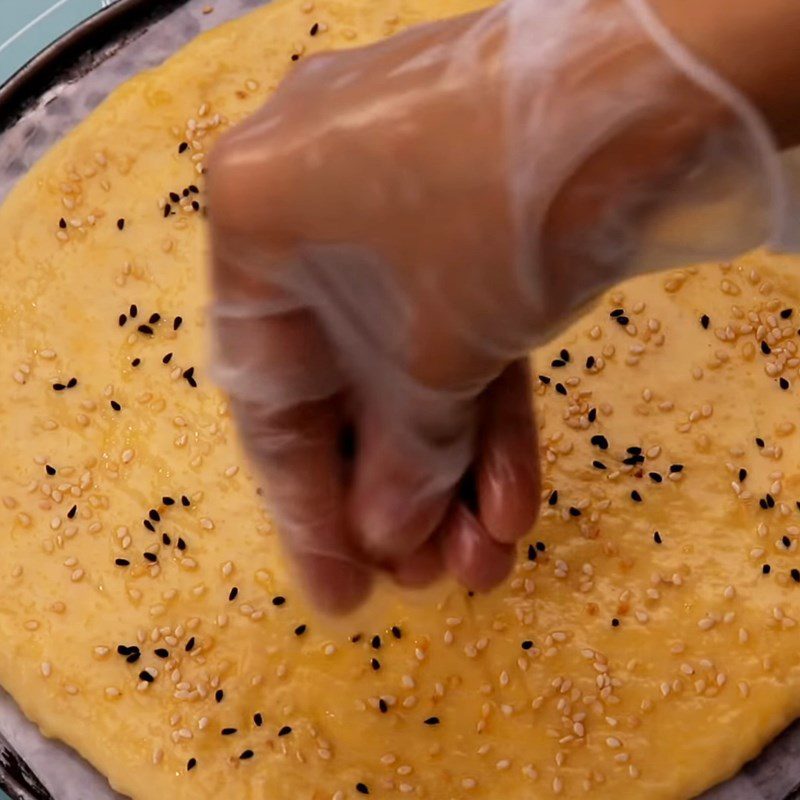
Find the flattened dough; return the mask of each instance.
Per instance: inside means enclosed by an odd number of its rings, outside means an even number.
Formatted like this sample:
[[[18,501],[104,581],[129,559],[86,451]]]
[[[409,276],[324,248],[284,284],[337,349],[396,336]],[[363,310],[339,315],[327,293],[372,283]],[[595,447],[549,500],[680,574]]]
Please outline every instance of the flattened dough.
[[[203,37],[161,67],[128,83],[41,161],[0,209],[0,513],[0,680],[43,731],[73,746],[135,800],[207,798],[319,800],[373,797],[532,799],[552,797],[685,799],[734,772],[799,712],[800,700],[798,505],[798,262],[754,253],[737,262],[638,278],[622,286],[535,356],[544,489],[544,517],[522,546],[513,578],[490,596],[474,596],[448,583],[419,598],[383,586],[368,612],[342,626],[318,618],[294,589],[240,449],[225,400],[208,382],[205,354],[202,163],[216,132],[255,110],[291,66],[291,56],[374,41],[416,21],[472,10],[481,0],[282,1]]]

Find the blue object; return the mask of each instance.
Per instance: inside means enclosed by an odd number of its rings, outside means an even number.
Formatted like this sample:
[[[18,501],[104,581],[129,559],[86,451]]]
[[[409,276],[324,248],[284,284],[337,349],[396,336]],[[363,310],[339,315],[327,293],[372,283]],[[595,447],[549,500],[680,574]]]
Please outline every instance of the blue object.
[[[112,5],[117,0],[0,0],[0,85],[39,52],[69,30],[99,10]]]

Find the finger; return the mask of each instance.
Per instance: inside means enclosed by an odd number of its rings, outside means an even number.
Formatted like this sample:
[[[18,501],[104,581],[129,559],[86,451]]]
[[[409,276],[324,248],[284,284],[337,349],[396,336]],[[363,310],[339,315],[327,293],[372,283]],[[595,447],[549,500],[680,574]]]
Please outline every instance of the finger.
[[[530,380],[530,368],[527,360],[518,360],[509,366],[487,389],[485,394],[477,461],[478,518],[488,533],[498,542],[512,544],[527,533],[535,520],[539,505],[540,473]]]
[[[295,305],[290,296],[270,283],[263,270],[252,269],[247,257],[218,237],[214,243],[214,282],[218,293],[212,311],[215,327],[214,375],[229,393],[244,445],[264,478],[267,506],[313,600],[327,611],[343,612],[357,605],[369,592],[371,577],[352,545],[344,514],[344,487],[347,465],[338,445],[345,420],[340,391],[342,384],[328,342],[312,313]]]
[[[500,543],[489,534],[474,515],[461,503],[456,502],[452,506],[442,529],[442,549],[444,562],[448,572],[467,588],[478,591],[488,591],[503,581],[509,573],[513,565],[515,556],[513,546]]]
[[[404,398],[405,407],[394,406],[396,414],[387,413],[387,409],[373,406],[364,410],[359,419],[359,450],[350,502],[351,518],[363,549],[379,562],[398,563],[413,554],[431,537],[443,519],[452,498],[454,488],[471,457],[474,438],[474,408],[424,408]]]
[[[338,397],[326,400],[309,403],[281,412],[264,414],[262,407],[254,404],[237,402],[235,408],[245,442],[264,478],[268,507],[287,551],[298,567],[300,578],[315,602],[326,611],[340,613],[351,610],[367,597],[371,583],[370,569],[363,563],[350,538],[344,512],[345,467],[338,447],[344,418]]]
[[[391,571],[395,582],[402,586],[413,588],[421,588],[429,585],[441,576],[444,571],[444,564],[440,544],[436,539],[432,537],[422,547],[392,567]]]

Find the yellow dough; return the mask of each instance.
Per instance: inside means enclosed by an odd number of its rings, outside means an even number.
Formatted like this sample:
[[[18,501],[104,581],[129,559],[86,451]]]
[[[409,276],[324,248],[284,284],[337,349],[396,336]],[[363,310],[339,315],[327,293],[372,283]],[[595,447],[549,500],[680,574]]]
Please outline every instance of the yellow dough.
[[[205,354],[202,162],[217,132],[257,108],[299,55],[376,40],[412,22],[477,8],[481,0],[353,0],[315,3],[287,0],[202,37],[162,67],[126,84],[31,171],[0,210],[0,538],[0,682],[47,735],[66,741],[92,762],[120,792],[137,799],[350,800],[363,796],[511,800],[546,798],[687,798],[733,773],[800,711],[800,585],[798,460],[799,262],[754,253],[738,262],[639,278],[626,283],[536,356],[537,404],[544,483],[543,517],[521,550],[513,577],[491,596],[475,596],[447,583],[418,598],[384,586],[367,613],[338,627],[316,615],[294,588],[239,446],[224,398],[209,383]]]

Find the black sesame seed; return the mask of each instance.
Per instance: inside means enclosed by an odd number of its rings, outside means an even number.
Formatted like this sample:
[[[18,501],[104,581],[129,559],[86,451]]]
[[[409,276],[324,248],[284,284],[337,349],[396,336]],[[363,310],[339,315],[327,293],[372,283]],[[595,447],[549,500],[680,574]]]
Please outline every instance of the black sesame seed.
[[[596,419],[597,415],[597,411],[596,408],[591,408],[587,414],[587,418],[590,423],[593,423]]]
[[[191,202],[191,206],[194,211],[199,211],[200,207],[200,205],[198,201],[195,200]]]
[[[247,749],[240,754],[239,759],[242,760],[248,760],[253,758],[254,754],[253,750]]]
[[[319,24],[315,22],[312,26],[309,32],[310,36],[314,36],[318,33],[319,29]]]
[[[140,680],[148,683],[152,683],[155,679],[152,674],[145,670],[144,670],[139,673],[139,678]]]
[[[47,474],[47,475],[51,476],[55,475],[57,471],[56,468],[48,464],[45,466],[45,470]]]
[[[533,544],[528,545],[527,554],[528,560],[533,561],[537,559],[537,553],[536,549]]]
[[[402,638],[402,633],[401,629],[397,626],[392,626],[391,631],[394,638],[398,640]]]
[[[117,220],[117,228],[121,231],[124,229],[125,225],[125,218],[121,218]]]
[[[376,671],[380,670],[381,666],[380,662],[377,658],[372,658],[370,662],[371,666],[374,671]]]
[[[179,154],[183,153],[188,149],[189,145],[187,142],[184,141],[179,144],[178,149]]]
[[[69,510],[67,513],[67,517],[70,519],[74,518],[77,512],[77,505],[73,505]]]
[[[619,325],[624,327],[628,325],[629,323],[629,318],[626,316],[617,316],[616,321]]]
[[[307,629],[307,625],[306,624],[302,624],[297,626],[294,630],[294,634],[297,636],[301,636],[306,633]]]
[[[171,540],[170,536],[166,533],[162,533],[162,543],[166,546],[170,546],[171,544]]]
[[[762,573],[765,574],[769,574],[771,571],[771,566],[768,564],[764,564],[762,567]]]
[[[195,758],[190,758],[187,763],[187,771],[192,771],[190,770],[194,769],[197,764],[197,762]]]
[[[118,411],[120,411],[122,407],[121,407],[120,403],[115,400],[110,400],[110,404],[113,410]]]
[[[166,203],[163,209],[163,217],[166,218],[170,216],[171,212],[171,205],[170,203]]]
[[[440,720],[437,716],[433,716],[428,718],[427,717],[424,721],[425,726],[426,725],[433,726],[440,724]]]
[[[622,308],[617,308],[613,310],[612,310],[609,315],[612,318],[616,318],[624,314],[624,309]]]
[[[160,515],[156,509],[151,509],[149,512],[149,516],[152,521],[156,522],[160,522],[162,520],[161,519]]]
[[[537,541],[535,546],[537,551],[541,552],[545,552],[546,547],[545,543],[541,541]]]
[[[173,322],[173,328],[174,330],[178,330],[182,324],[183,320],[181,316],[176,316]]]
[[[160,658],[165,659],[169,657],[169,651],[165,648],[158,648],[153,651],[155,655]]]
[[[367,785],[359,781],[355,786],[356,791],[360,793],[365,795],[369,795],[370,791]]]
[[[275,606],[281,606],[285,604],[286,602],[286,598],[282,596],[277,596],[272,599],[272,604]]]
[[[555,359],[551,361],[551,367],[556,368],[561,368],[565,366],[566,362],[561,359]]]
[[[187,187],[190,192],[194,194],[198,194],[199,190],[197,186],[192,184]]]
[[[261,713],[257,712],[256,712],[253,717],[254,724],[258,727],[261,727],[263,724],[263,717]]]
[[[654,542],[657,544],[661,544],[662,542],[662,538],[659,532],[660,531],[655,531],[653,535]]]
[[[642,498],[638,491],[634,490],[633,490],[630,495],[632,500],[635,502],[642,502]]]
[[[524,650],[530,650],[533,646],[533,642],[530,640],[524,640],[521,644],[521,648]]]
[[[566,396],[567,394],[567,390],[562,383],[557,383],[555,387],[556,391],[560,394]]]
[[[633,455],[629,456],[622,460],[623,465],[635,465],[644,462],[644,457],[640,455]]]
[[[55,391],[63,391],[66,387],[64,384],[60,383],[54,383],[52,387]]]
[[[149,321],[150,324],[154,324],[158,323],[161,319],[161,315],[157,312],[155,312],[150,316]]]
[[[756,437],[755,440],[755,444],[760,448],[764,448],[765,444],[764,440],[760,437]]]
[[[119,315],[118,320],[118,325],[121,327],[125,325],[127,321],[127,315],[123,313]]]
[[[609,444],[605,436],[598,434],[591,437],[591,444],[598,447],[603,450],[608,449]]]
[[[218,704],[219,703],[223,700],[224,696],[224,692],[222,689],[218,689],[215,693],[215,700]]]
[[[710,320],[708,316],[709,315],[703,314],[700,319],[701,324],[704,329],[708,329],[710,321]]]
[[[779,382],[780,388],[784,391],[788,389],[790,385],[789,381],[785,378],[784,377],[780,377]]]
[[[69,388],[74,388],[77,384],[78,382],[76,378],[72,376],[66,384],[66,388],[71,389]]]
[[[371,640],[371,645],[373,649],[380,649],[382,644],[381,639],[379,635],[374,635]]]
[[[631,446],[626,448],[626,452],[632,455],[640,455],[642,452],[642,448],[638,446]]]
[[[288,735],[292,732],[292,728],[289,726],[282,726],[278,733],[278,736],[281,737]]]
[[[791,547],[791,542],[790,538],[786,535],[783,535],[781,540],[783,545],[787,549]]]
[[[144,324],[138,326],[137,330],[141,333],[145,335],[153,335],[154,331],[151,326]]]
[[[188,197],[190,192],[188,188],[185,188],[182,192],[182,196],[184,197]]]
[[[157,554],[150,552],[143,552],[143,556],[148,562],[152,563],[156,563],[158,559]]]
[[[175,501],[172,497],[168,496],[164,496],[163,498],[162,496],[162,503],[167,506],[171,506],[174,505]]]
[[[133,367],[138,367],[141,363],[141,358],[137,357],[133,359],[131,363]]]
[[[664,480],[660,473],[656,472],[651,472],[650,471],[649,476],[655,483],[660,483]]]
[[[800,583],[800,569],[795,568],[791,568],[790,574],[792,578],[795,582]]]
[[[595,366],[596,362],[596,361],[595,357],[590,355],[586,360],[585,365],[586,369],[591,369]]]
[[[780,313],[781,318],[783,319],[787,319],[791,317],[793,313],[793,309],[789,308],[784,308]]]
[[[773,508],[775,505],[775,501],[773,496],[769,493],[767,493],[765,497],[767,504],[769,508]]]
[[[682,472],[684,468],[684,464],[672,464],[669,468],[670,473],[678,473]]]
[[[149,519],[146,519],[142,521],[145,528],[152,532],[155,532],[155,529],[152,523]]]
[[[606,465],[602,462],[597,460],[592,461],[592,466],[597,469],[603,470],[607,469]]]
[[[173,191],[169,192],[170,201],[171,200],[176,203],[180,201],[180,196],[177,192]]]
[[[572,505],[569,509],[569,515],[575,517],[581,516],[581,510],[573,506]]]
[[[569,351],[565,349],[561,349],[560,354],[561,358],[566,362],[570,362],[571,358]]]
[[[129,314],[131,318],[136,318],[138,314],[138,308],[136,304],[132,304],[129,309]]]
[[[185,651],[187,652],[191,652],[195,646],[196,640],[194,636],[192,636],[187,642],[185,646]]]
[[[121,644],[117,646],[117,654],[125,656],[138,650],[138,646],[128,646]]]
[[[128,655],[126,659],[127,663],[132,664],[137,662],[140,658],[141,653],[137,651],[132,653]]]
[[[228,727],[227,728],[223,728],[221,731],[221,735],[226,736],[232,735],[237,733],[237,728]]]
[[[741,467],[738,473],[738,478],[739,482],[743,482],[747,477],[748,473],[746,469]]]
[[[185,550],[187,546],[185,540],[184,541],[182,537],[179,537],[177,544],[178,549],[182,551],[184,551]]]
[[[299,54],[292,54],[291,56],[291,60],[294,61],[298,61],[300,57]]]
[[[360,633],[356,633],[350,637],[350,641],[353,643],[359,643],[362,638],[362,634]]]
[[[66,221],[63,217],[59,219],[59,228],[64,229],[66,229],[67,225]]]
[[[238,587],[234,586],[230,591],[228,597],[229,601],[231,601],[235,600],[238,595]]]
[[[169,352],[162,357],[162,363],[164,364],[168,364],[171,360],[173,356],[173,352]]]
[[[763,498],[759,499],[759,504],[761,508],[766,510],[768,508],[767,501]]]
[[[116,559],[115,560],[115,565],[121,567],[126,567],[130,565],[130,561],[128,559],[122,558],[118,558]]]
[[[388,706],[386,702],[383,698],[379,698],[379,708],[380,712],[385,714],[388,710]]]
[[[548,505],[552,506],[556,505],[558,501],[558,490],[553,490],[550,495],[548,499]]]
[[[545,375],[539,375],[538,378],[541,383],[546,385],[550,383],[551,382],[551,378]]]
[[[768,344],[767,342],[762,340],[760,344],[760,348],[763,354],[767,355],[771,354],[771,349]]]

